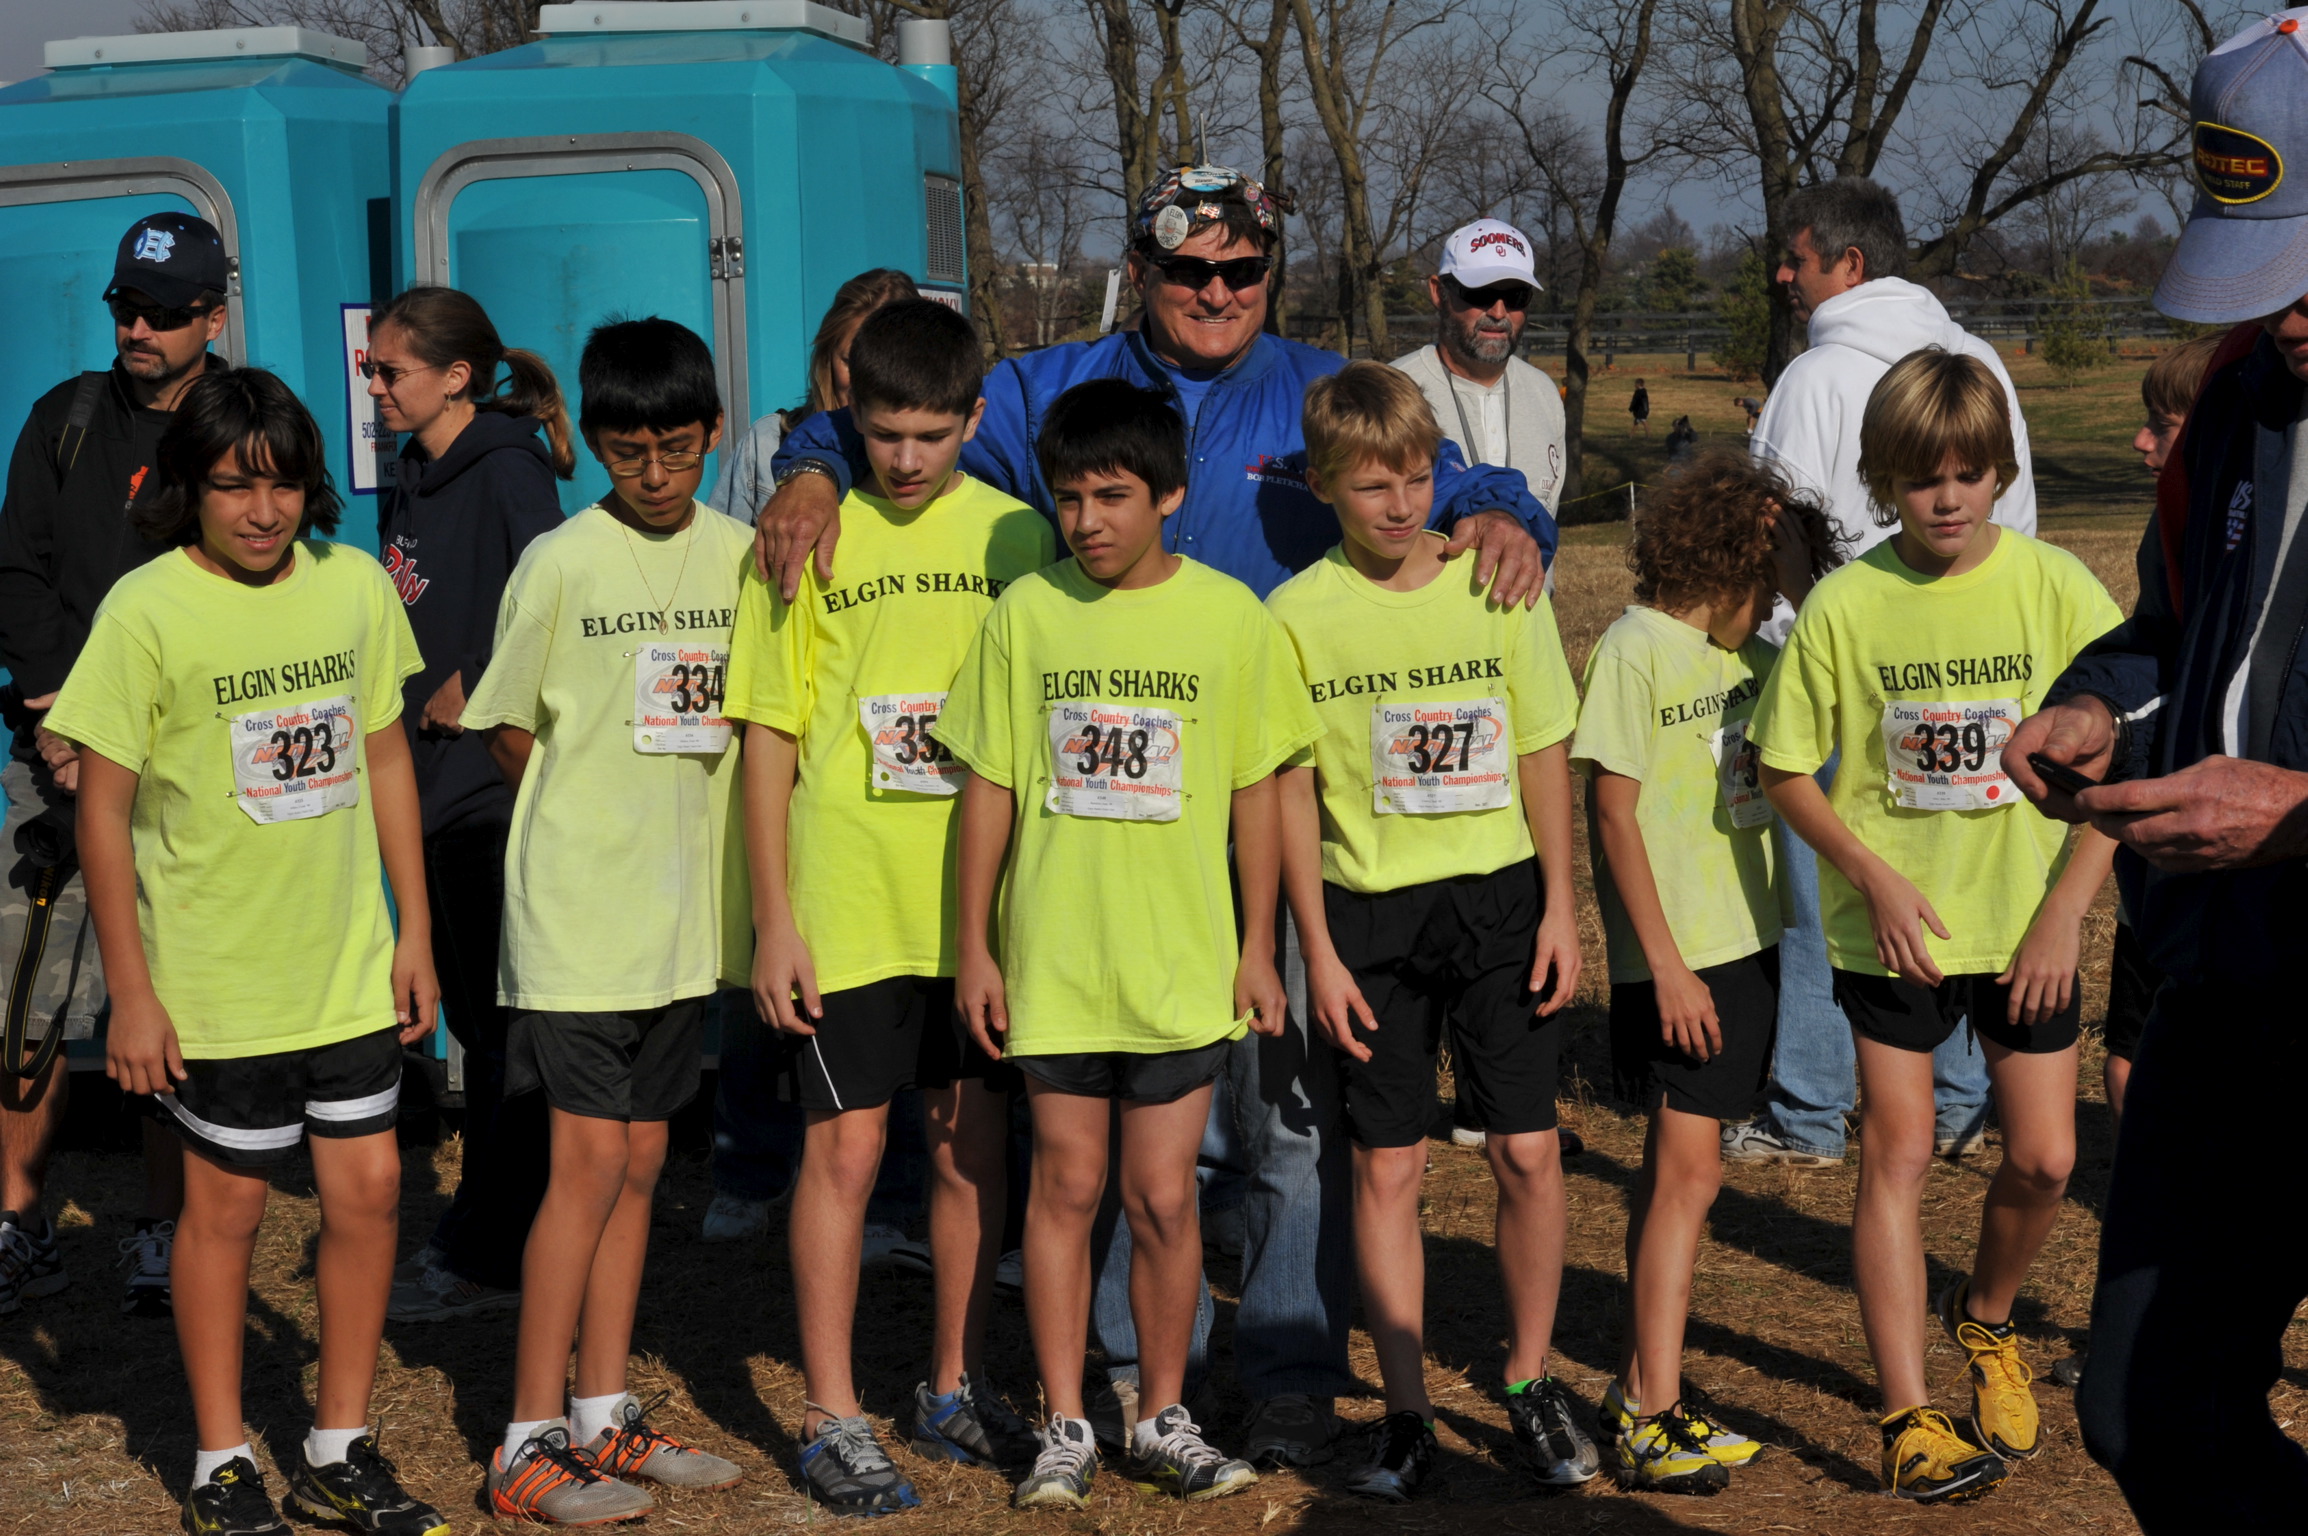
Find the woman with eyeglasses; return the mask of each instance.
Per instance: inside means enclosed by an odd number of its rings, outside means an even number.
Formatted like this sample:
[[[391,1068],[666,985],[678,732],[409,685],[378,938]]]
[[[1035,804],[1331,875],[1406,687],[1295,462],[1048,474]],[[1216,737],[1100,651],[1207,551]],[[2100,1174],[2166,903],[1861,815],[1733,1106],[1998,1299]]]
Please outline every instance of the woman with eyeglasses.
[[[408,437],[379,494],[380,555],[401,596],[426,665],[404,684],[404,710],[421,802],[434,953],[447,1027],[465,1050],[463,1156],[458,1190],[425,1247],[396,1270],[389,1315],[398,1322],[436,1320],[514,1306],[518,1303],[523,1244],[547,1177],[545,1125],[538,1100],[501,1100],[507,1015],[496,999],[504,859],[513,799],[478,735],[462,732],[457,720],[488,662],[502,590],[528,542],[563,522],[554,480],[573,472],[572,432],[560,388],[541,356],[505,346],[479,302],[454,288],[415,286],[389,301],[372,317],[362,370],[384,429]]]

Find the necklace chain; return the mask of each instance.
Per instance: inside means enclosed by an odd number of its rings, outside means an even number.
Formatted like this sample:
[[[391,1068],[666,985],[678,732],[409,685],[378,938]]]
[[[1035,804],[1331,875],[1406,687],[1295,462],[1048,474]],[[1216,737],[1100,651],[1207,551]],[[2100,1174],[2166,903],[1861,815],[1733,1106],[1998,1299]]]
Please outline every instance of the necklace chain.
[[[688,559],[695,542],[694,530],[697,513],[693,510],[689,527],[686,531],[691,535],[684,543],[684,553],[672,590],[662,604],[658,604],[654,589],[639,558],[638,546],[631,528],[623,523],[619,523],[637,574],[651,603],[657,605],[655,609],[659,625],[659,634],[667,631],[667,616],[685,577]]]

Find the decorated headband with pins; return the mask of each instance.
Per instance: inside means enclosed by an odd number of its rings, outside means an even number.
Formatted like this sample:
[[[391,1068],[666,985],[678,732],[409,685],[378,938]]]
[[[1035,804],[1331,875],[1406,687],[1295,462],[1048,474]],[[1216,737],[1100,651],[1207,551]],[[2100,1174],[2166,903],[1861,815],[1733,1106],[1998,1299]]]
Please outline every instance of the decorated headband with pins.
[[[1140,198],[1133,231],[1140,238],[1150,238],[1165,251],[1175,251],[1199,229],[1223,221],[1227,202],[1248,206],[1262,231],[1279,238],[1282,218],[1294,206],[1286,194],[1268,191],[1261,183],[1232,168],[1206,164],[1171,169]]]

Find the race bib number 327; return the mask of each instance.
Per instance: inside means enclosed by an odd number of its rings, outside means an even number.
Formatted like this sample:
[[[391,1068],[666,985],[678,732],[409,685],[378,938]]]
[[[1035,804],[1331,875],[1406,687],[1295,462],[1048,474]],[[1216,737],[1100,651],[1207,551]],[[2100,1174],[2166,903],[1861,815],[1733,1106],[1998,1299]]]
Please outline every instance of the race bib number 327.
[[[874,789],[943,796],[956,795],[969,772],[932,734],[947,697],[945,691],[860,697],[860,717],[871,746],[870,784]]]
[[[1513,769],[1504,702],[1496,697],[1477,700],[1379,703],[1372,706],[1370,731],[1374,814],[1430,814],[1503,808],[1512,803],[1508,777]]]
[[[727,749],[733,736],[733,725],[721,714],[730,652],[727,647],[675,642],[647,643],[635,652],[634,750],[650,754],[719,754]]]
[[[360,804],[357,774],[360,740],[352,697],[337,696],[231,717],[231,738],[236,800],[248,817],[262,825],[316,817]]]
[[[1182,810],[1183,722],[1178,714],[1162,709],[1084,701],[1065,701],[1054,704],[1048,722],[1053,771],[1046,804],[1055,813],[1089,818],[1150,821],[1178,820]]]
[[[1887,758],[1887,786],[1898,807],[1935,811],[1985,809],[2011,804],[2020,797],[2001,767],[2001,754],[2023,712],[2017,700],[1946,702],[1895,700],[1886,702],[1880,728]]]

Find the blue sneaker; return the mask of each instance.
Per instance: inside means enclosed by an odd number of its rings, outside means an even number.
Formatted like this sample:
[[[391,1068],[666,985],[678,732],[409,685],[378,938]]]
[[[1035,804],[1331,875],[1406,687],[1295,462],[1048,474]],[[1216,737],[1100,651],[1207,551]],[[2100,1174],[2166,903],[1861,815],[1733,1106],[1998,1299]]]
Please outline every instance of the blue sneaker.
[[[917,1385],[912,1446],[916,1453],[929,1460],[943,1460],[1005,1468],[1021,1468],[1035,1459],[1039,1443],[1029,1425],[990,1388],[963,1372],[953,1393],[934,1395],[926,1381]]]
[[[824,1417],[814,1438],[804,1444],[798,1456],[806,1494],[836,1514],[848,1515],[883,1515],[917,1507],[921,1503],[911,1484],[895,1467],[877,1441],[870,1422],[861,1415],[847,1418]]]

